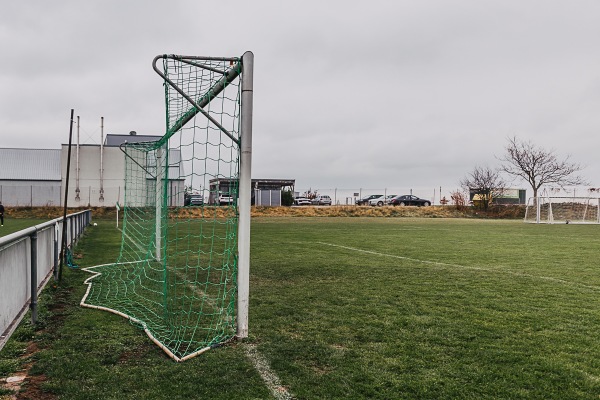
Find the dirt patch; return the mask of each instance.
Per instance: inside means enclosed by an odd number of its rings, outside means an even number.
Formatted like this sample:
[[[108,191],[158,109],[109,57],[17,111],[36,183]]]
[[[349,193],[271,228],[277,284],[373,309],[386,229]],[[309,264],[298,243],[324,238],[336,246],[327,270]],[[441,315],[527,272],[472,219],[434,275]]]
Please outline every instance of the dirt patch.
[[[35,354],[40,351],[39,339],[35,339],[29,343],[23,355],[19,357],[19,362],[22,367],[19,371],[0,382],[0,387],[13,391],[13,394],[0,396],[0,400],[22,400],[20,399],[52,400],[57,399],[57,396],[43,390],[44,383],[48,378],[44,375],[30,375],[29,372],[34,364]],[[63,287],[59,288],[52,282],[46,289],[46,291],[52,299],[48,304],[48,308],[49,314],[46,321],[39,320],[40,328],[36,329],[36,336],[43,334],[50,334],[58,328],[66,317],[73,305],[70,299],[73,291],[72,287]]]
[[[30,342],[24,354],[20,357],[23,362],[23,369],[0,381],[0,387],[10,390],[14,393],[0,396],[0,400],[54,400],[58,398],[52,394],[45,392],[41,389],[42,385],[47,379],[45,375],[37,375],[33,376],[29,375],[29,371],[33,365],[33,362],[29,361],[35,353],[39,352],[39,348],[36,342]]]
[[[44,375],[37,375],[35,376],[28,376],[24,382],[25,382],[22,388],[17,394],[15,398],[18,400],[55,400],[59,398],[51,393],[46,392],[41,389],[42,385],[47,379]]]

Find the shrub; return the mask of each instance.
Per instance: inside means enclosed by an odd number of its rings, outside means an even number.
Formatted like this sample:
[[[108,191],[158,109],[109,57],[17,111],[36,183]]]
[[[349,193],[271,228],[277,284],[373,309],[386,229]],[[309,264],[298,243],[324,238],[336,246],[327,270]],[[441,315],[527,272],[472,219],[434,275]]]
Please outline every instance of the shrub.
[[[294,199],[293,192],[289,190],[282,190],[281,195],[281,200],[282,206],[292,206],[294,202]]]

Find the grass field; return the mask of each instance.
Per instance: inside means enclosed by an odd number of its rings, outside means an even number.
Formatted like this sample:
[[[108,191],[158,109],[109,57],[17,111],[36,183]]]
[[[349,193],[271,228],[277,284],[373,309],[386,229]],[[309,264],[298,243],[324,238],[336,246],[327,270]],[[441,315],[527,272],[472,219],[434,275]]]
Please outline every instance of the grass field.
[[[35,225],[47,222],[47,220],[43,219],[11,219],[5,218],[5,222],[4,226],[0,227],[0,237],[4,236]]]
[[[600,275],[597,265],[600,227],[579,225],[529,225],[521,222],[465,219],[357,218],[278,218],[253,218],[250,315],[250,336],[247,341],[219,348],[180,364],[173,362],[138,329],[114,314],[77,307],[85,289],[82,283],[90,275],[80,270],[66,270],[61,286],[48,288],[42,297],[41,323],[34,329],[25,321],[0,355],[0,376],[12,375],[23,365],[32,363],[24,393],[36,398],[95,399],[186,399],[195,398],[236,399],[261,399],[274,398],[254,364],[268,363],[278,380],[280,398],[288,394],[299,399],[597,399],[600,395]],[[121,237],[111,221],[99,221],[98,227],[90,227],[77,250],[81,267],[115,261]]]

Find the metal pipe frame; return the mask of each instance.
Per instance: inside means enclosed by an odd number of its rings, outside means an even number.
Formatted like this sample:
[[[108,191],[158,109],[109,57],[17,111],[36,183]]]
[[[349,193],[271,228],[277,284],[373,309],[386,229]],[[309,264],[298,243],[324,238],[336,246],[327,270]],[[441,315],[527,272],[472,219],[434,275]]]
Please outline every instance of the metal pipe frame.
[[[124,153],[124,155],[130,159],[147,173],[154,179],[156,179],[156,176],[144,166],[139,163],[124,150],[123,147],[127,145],[128,143],[126,140],[125,142],[120,144],[119,147],[120,151]],[[136,144],[143,143],[149,143],[147,142],[136,142]]]
[[[79,158],[80,152],[80,116],[77,116],[77,130],[76,153],[76,179],[75,200],[78,201],[80,200],[80,189],[79,185],[80,181],[80,162]]]
[[[227,58],[205,57],[174,55],[159,55],[154,58],[152,65],[156,73],[162,77],[164,81],[172,87],[190,103],[193,107],[170,127],[164,137],[159,143],[160,146],[188,122],[199,113],[203,115],[239,146],[241,142],[203,109],[207,105],[234,80],[241,74],[242,66],[238,58]],[[237,62],[213,87],[208,90],[204,96],[197,101],[193,99],[188,95],[172,81],[161,71],[158,68],[156,64],[159,59],[171,59],[183,62],[186,60],[209,60]]]
[[[242,56],[242,82],[240,131],[241,147],[239,183],[239,199],[238,203],[239,211],[238,243],[237,306],[237,338],[248,338],[249,295],[250,253],[251,193],[252,193],[251,180],[252,138],[253,103],[253,82],[254,56],[252,52],[248,51]]]
[[[193,56],[169,55],[160,55],[155,57],[152,64],[156,73],[191,104],[192,108],[170,127],[164,137],[157,143],[157,147],[163,146],[175,132],[179,130],[200,112],[240,147],[239,196],[238,202],[239,212],[238,243],[237,303],[237,322],[236,337],[241,339],[248,337],[250,252],[250,214],[252,189],[251,184],[252,136],[253,104],[253,86],[254,54],[248,51],[243,54],[242,58],[228,58]],[[235,66],[224,74],[222,78],[199,99],[195,101],[173,82],[156,66],[159,59],[172,59],[203,68],[190,60],[211,60],[237,62]],[[241,96],[240,139],[236,138],[223,127],[203,109],[213,99],[227,87],[227,86],[241,74]],[[215,69],[215,73],[224,73]]]
[[[102,202],[104,201],[104,166],[103,162],[104,144],[104,117],[101,117],[101,131],[100,154],[100,180],[99,201]]]

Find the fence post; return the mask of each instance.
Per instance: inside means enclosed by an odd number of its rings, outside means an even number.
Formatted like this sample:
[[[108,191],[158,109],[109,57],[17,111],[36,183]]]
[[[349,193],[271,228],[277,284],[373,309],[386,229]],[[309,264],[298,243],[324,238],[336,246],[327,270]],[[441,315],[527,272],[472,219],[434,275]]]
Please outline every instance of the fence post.
[[[79,242],[80,230],[80,225],[81,227],[80,221],[81,215],[79,214],[77,214],[74,219],[75,227],[75,243],[77,243]]]
[[[72,248],[74,244],[74,230],[73,217],[71,217],[68,219],[69,223],[70,237],[69,243],[71,244],[68,246]]]
[[[32,324],[37,324],[37,259],[37,228],[36,231],[30,235],[30,241],[31,263],[31,297],[30,306],[31,312]]]
[[[54,276],[55,280],[58,280],[59,252],[59,223],[57,222],[54,227],[54,236],[53,234],[54,240]]]

